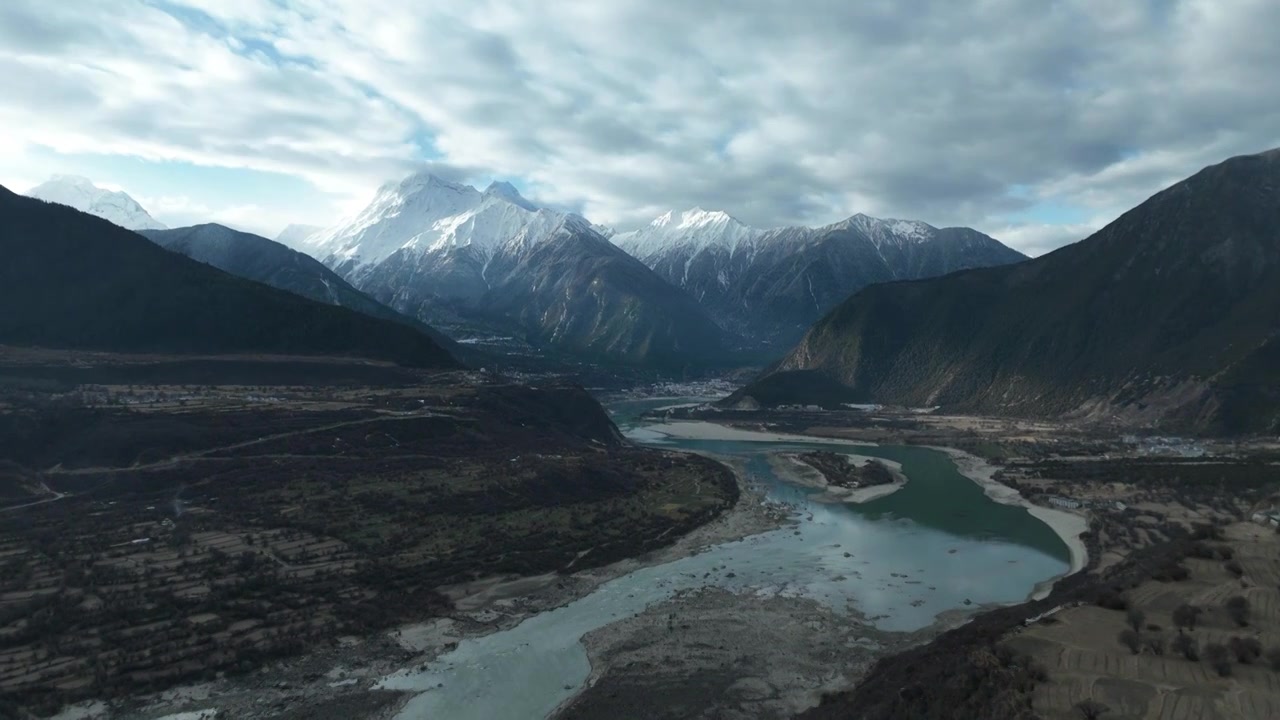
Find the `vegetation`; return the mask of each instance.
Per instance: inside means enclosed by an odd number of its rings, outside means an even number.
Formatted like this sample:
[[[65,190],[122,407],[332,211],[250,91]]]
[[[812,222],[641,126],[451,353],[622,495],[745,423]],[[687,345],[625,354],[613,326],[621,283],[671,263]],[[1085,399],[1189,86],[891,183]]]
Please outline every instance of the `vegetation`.
[[[1110,711],[1109,706],[1094,700],[1090,699],[1079,702],[1075,706],[1075,708],[1085,720],[1097,720]]]
[[[799,454],[797,458],[819,471],[830,485],[851,488],[890,484],[895,481],[894,472],[880,461],[870,460],[859,466],[849,462],[847,456],[827,451],[815,451]]]
[[[1118,640],[1121,644],[1128,648],[1132,654],[1136,655],[1140,653],[1142,648],[1142,641],[1141,637],[1137,631],[1130,629],[1125,629],[1119,633]]]
[[[1232,672],[1231,659],[1231,654],[1227,647],[1220,643],[1209,643],[1204,648],[1204,657],[1214,671],[1220,676],[1225,677],[1230,676]]]
[[[1197,662],[1200,658],[1198,641],[1192,636],[1185,634],[1179,634],[1174,639],[1172,643],[1173,649],[1184,657],[1187,661]]]
[[[1234,596],[1227,600],[1224,607],[1230,617],[1238,626],[1243,627],[1248,626],[1251,609],[1251,606],[1247,598],[1240,596]]]
[[[1182,604],[1175,609],[1172,614],[1174,625],[1181,629],[1194,630],[1199,617],[1204,612],[1201,608],[1187,604]]]
[[[0,445],[14,449],[15,460],[0,467],[0,695],[32,710],[52,710],[62,702],[90,696],[119,696],[226,673],[249,672],[269,659],[305,650],[344,634],[358,634],[449,611],[441,587],[492,575],[546,573],[596,566],[662,546],[733,505],[738,489],[729,469],[700,457],[625,446],[603,409],[579,388],[546,384],[537,389],[460,375],[421,375],[415,385],[333,387],[143,386],[80,386],[40,399],[30,388],[0,415]]]

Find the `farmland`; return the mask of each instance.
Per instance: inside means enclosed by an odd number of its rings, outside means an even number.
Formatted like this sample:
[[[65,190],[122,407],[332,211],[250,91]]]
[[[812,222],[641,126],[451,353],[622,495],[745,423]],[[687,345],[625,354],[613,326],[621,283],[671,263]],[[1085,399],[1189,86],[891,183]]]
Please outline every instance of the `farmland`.
[[[234,369],[234,384],[218,384],[218,363],[155,385],[140,384],[146,359],[90,371],[75,366],[34,379],[17,367],[4,368],[0,435],[6,461],[0,471],[0,707],[46,710],[83,698],[111,698],[253,670],[269,660],[448,611],[450,602],[438,589],[483,577],[574,570],[610,562],[667,544],[732,505],[738,493],[730,470],[706,459],[627,446],[599,406],[581,389],[549,382],[533,388],[474,373],[403,375],[401,371],[316,367],[309,363],[292,373],[274,362],[249,360]],[[291,376],[321,379],[301,384],[268,384]],[[348,379],[329,383],[330,371]]]

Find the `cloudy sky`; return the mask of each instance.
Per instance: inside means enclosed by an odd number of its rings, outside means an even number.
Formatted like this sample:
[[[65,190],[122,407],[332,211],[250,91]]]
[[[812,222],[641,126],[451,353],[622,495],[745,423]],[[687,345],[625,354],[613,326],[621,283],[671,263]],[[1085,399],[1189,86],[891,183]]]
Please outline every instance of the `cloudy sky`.
[[[344,0],[2,0],[0,18],[0,183],[22,192],[54,173],[76,173],[131,193],[161,221],[174,225],[213,219],[272,236],[289,221],[323,224],[359,207],[380,183],[428,164],[446,177],[480,183],[506,178],[542,204],[581,211],[594,221],[628,229],[674,206],[723,209],[754,225],[825,224],[857,212],[977,227],[1033,255],[1081,237],[1167,184],[1225,157],[1280,146],[1280,3],[1275,0],[935,0],[534,0],[379,2]]]

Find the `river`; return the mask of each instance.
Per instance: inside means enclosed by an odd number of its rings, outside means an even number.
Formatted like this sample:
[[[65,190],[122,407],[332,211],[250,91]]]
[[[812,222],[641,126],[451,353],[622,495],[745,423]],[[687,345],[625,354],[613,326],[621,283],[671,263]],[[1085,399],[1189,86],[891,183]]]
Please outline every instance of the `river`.
[[[916,447],[670,439],[645,430],[638,416],[647,409],[675,402],[670,399],[622,402],[609,405],[617,424],[636,442],[740,457],[752,475],[764,482],[768,498],[796,507],[794,525],[716,546],[703,553],[644,568],[613,579],[577,601],[531,617],[510,629],[463,641],[421,671],[407,670],[384,679],[380,687],[419,692],[397,716],[407,720],[522,720],[545,717],[580,690],[591,669],[581,638],[588,632],[640,612],[682,590],[714,586],[738,592],[777,593],[813,598],[839,612],[856,611],[881,630],[910,631],[931,625],[940,613],[990,603],[1017,603],[1027,598],[1039,583],[1068,572],[1070,550],[1050,528],[1020,507],[998,504],[959,472],[942,452]],[[880,457],[900,463],[910,482],[894,494],[857,506],[812,501],[815,491],[782,482],[773,473],[765,457],[770,451],[817,449]]]

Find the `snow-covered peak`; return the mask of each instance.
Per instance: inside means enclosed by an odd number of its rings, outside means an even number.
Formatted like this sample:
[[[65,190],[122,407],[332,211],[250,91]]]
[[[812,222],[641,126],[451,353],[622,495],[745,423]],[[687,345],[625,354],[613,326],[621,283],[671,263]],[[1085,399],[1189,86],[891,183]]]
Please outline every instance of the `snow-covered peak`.
[[[486,189],[483,194],[487,197],[496,197],[504,199],[525,209],[531,211],[536,211],[538,207],[523,197],[513,185],[507,182],[501,181],[493,181]]]
[[[925,223],[917,221],[894,219],[881,219],[859,213],[830,227],[834,229],[852,228],[861,231],[878,244],[888,241],[897,242],[922,242],[930,239],[937,233],[936,229]]]
[[[361,265],[376,264],[402,249],[431,253],[467,247],[487,257],[496,248],[517,235],[540,212],[554,213],[540,210],[526,200],[509,183],[494,183],[483,193],[471,186],[451,182],[429,173],[417,173],[401,180],[383,184],[369,205],[354,216],[309,237],[298,248],[333,265],[351,261]]]
[[[275,241],[295,249],[305,245],[308,238],[322,231],[323,227],[303,224],[291,224],[287,226],[276,236]]]
[[[124,192],[107,190],[96,186],[88,178],[72,175],[55,175],[44,183],[28,191],[27,196],[65,205],[102,218],[130,230],[162,229],[166,227],[150,216],[134,199]]]
[[[696,207],[683,212],[669,211],[659,216],[647,226],[635,231],[616,234],[610,239],[617,245],[636,257],[646,258],[680,247],[692,254],[711,247],[723,247],[731,252],[744,242],[758,236],[761,232],[742,223],[723,211],[709,211]]]

